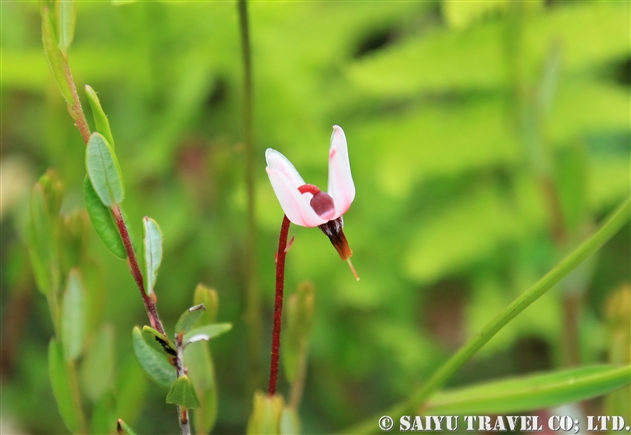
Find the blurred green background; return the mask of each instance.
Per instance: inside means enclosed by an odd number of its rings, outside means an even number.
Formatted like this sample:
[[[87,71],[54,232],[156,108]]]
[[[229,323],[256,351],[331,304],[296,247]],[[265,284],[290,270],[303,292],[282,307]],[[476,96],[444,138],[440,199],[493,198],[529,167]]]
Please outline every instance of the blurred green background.
[[[325,433],[351,425],[404,397],[493,316],[561,259],[630,191],[630,10],[628,2],[499,2],[257,2],[249,5],[254,75],[254,121],[258,279],[263,317],[260,388],[266,388],[274,290],[274,259],[282,213],[265,173],[264,149],[272,147],[287,155],[308,182],[326,187],[328,147],[332,124],[340,124],[346,132],[357,197],[345,217],[345,230],[361,280],[357,283],[321,231],[291,226],[296,239],[287,257],[286,293],[307,279],[316,287],[316,311],[301,418],[305,433]],[[243,433],[252,403],[245,312],[246,204],[242,124],[243,72],[236,5],[231,2],[78,2],[76,37],[68,57],[78,86],[92,85],[109,117],[127,189],[124,205],[137,235],[144,215],[157,219],[164,233],[165,253],[156,288],[160,313],[168,330],[189,305],[198,281],[218,289],[220,322],[232,322],[234,330],[212,342],[219,389],[219,418],[214,433]],[[83,208],[84,145],[47,66],[41,45],[40,18],[37,2],[2,2],[1,152],[2,200],[2,425],[29,433],[65,433],[47,378],[47,345],[53,331],[45,299],[35,288],[23,239],[30,187],[47,168],[55,168],[67,187],[61,213]],[[629,284],[629,225],[592,260],[506,327],[449,383],[453,385],[565,366],[608,361],[607,298]],[[89,290],[100,301],[90,320],[111,323],[116,333],[116,383],[146,376],[134,365],[130,329],[148,322],[126,264],[110,255],[91,228]],[[128,421],[141,433],[176,433],[174,407],[164,404],[165,391],[148,381],[137,381],[138,398],[130,401]],[[288,394],[282,373],[278,391]],[[88,121],[94,126],[81,92]]]

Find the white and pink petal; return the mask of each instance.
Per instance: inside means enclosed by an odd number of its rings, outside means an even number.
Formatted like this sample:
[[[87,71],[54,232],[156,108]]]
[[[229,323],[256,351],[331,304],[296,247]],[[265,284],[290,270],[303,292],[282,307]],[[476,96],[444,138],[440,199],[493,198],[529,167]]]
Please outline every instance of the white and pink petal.
[[[334,125],[332,135],[329,156],[328,193],[333,199],[335,206],[335,218],[344,214],[349,208],[355,196],[355,188],[351,173],[347,144],[344,132],[341,127]]]

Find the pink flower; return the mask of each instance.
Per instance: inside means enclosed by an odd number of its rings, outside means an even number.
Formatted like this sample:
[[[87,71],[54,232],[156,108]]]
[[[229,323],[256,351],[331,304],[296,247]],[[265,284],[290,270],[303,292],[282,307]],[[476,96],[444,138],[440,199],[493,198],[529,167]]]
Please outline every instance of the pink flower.
[[[356,277],[357,277],[350,261],[352,253],[343,232],[343,220],[342,216],[349,208],[355,196],[355,189],[351,174],[346,137],[341,127],[334,125],[329,153],[328,193],[321,191],[317,186],[305,183],[303,179],[290,161],[279,152],[270,148],[266,149],[267,172],[274,191],[287,218],[294,224],[306,227],[319,227],[329,238],[342,259],[348,261]]]

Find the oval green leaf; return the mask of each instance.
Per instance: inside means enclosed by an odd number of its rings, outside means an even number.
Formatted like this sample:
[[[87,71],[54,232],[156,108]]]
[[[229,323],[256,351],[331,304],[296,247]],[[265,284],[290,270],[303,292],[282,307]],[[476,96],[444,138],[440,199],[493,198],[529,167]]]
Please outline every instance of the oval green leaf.
[[[196,433],[200,433],[209,434],[215,423],[217,415],[217,390],[215,378],[215,372],[211,355],[208,343],[203,343],[193,346],[185,347],[183,359],[188,370],[187,374],[192,382],[200,402],[200,406],[195,412],[194,425]]]
[[[102,134],[95,132],[90,137],[86,150],[86,167],[88,175],[96,193],[104,205],[110,207],[119,204],[123,201],[125,192],[122,175],[117,159],[113,150]]]
[[[606,394],[631,383],[631,366],[592,366],[524,377],[495,381],[451,391],[438,392],[424,407],[424,412],[430,415],[447,414],[501,414],[527,411],[558,406],[567,403],[577,402]]]
[[[88,214],[97,234],[110,252],[115,256],[121,259],[126,259],[127,256],[124,245],[112,214],[109,208],[104,205],[94,189],[88,176],[86,176],[83,185],[84,200]]]
[[[95,337],[81,365],[81,375],[82,385],[88,397],[95,402],[99,401],[109,386],[113,378],[114,360],[114,333],[113,328],[109,325],[104,325]]]
[[[146,216],[143,219],[143,249],[142,249],[145,268],[145,290],[147,294],[151,294],[153,291],[157,277],[157,273],[161,263],[163,254],[162,247],[162,233],[156,221]]]
[[[68,371],[63,355],[63,351],[55,339],[51,339],[49,346],[48,361],[49,376],[54,396],[57,403],[58,409],[64,423],[71,433],[79,433],[82,425],[80,410],[78,411],[73,402],[70,377]]]
[[[171,388],[167,396],[166,401],[168,403],[175,404],[188,409],[193,408],[197,408],[200,406],[200,402],[194,387],[189,378],[185,375],[178,377],[178,378]]]
[[[191,307],[182,314],[176,324],[175,329],[175,334],[187,333],[194,325],[197,321],[203,314],[205,310],[205,306],[202,304]]]
[[[85,91],[91,108],[97,131],[103,135],[112,148],[115,151],[115,145],[111,131],[109,121],[101,106],[100,101],[95,91],[89,85],[85,85]]]
[[[73,41],[76,19],[76,4],[75,0],[61,0],[56,3],[57,12],[58,32],[59,39],[58,44],[58,48],[65,54]]]
[[[86,304],[85,291],[82,284],[81,277],[77,269],[72,269],[69,274],[67,285],[63,298],[62,305],[62,316],[61,320],[63,349],[66,361],[73,361],[81,355],[84,343],[86,324]]]
[[[145,342],[157,352],[166,356],[177,356],[177,350],[164,334],[162,334],[158,331],[148,326],[143,326],[141,333],[143,338]]]
[[[58,48],[58,44],[55,27],[55,18],[49,7],[42,5],[40,10],[42,21],[42,37],[45,55],[50,69],[62,95],[68,104],[72,104],[73,100],[72,93],[65,76],[64,69],[65,61],[61,52]]]
[[[176,372],[175,367],[168,362],[166,357],[150,346],[146,342],[143,338],[140,328],[134,327],[132,334],[132,342],[135,355],[140,365],[150,378],[160,385],[168,388],[176,381]]]
[[[206,325],[192,330],[185,334],[183,341],[184,345],[198,341],[208,341],[212,338],[220,335],[228,331],[232,328],[232,324],[228,323],[220,323],[216,324]]]
[[[197,286],[194,293],[194,305],[204,304],[205,310],[201,317],[201,321],[197,322],[201,325],[215,323],[218,309],[218,298],[216,290],[211,289],[200,283]]]

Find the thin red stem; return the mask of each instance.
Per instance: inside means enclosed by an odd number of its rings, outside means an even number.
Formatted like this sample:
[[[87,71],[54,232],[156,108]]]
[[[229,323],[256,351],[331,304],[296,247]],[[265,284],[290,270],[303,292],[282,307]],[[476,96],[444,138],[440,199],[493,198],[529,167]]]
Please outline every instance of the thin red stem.
[[[282,315],[286,251],[287,242],[290,222],[286,215],[284,215],[280,232],[278,250],[276,258],[276,278],[275,297],[274,318],[272,338],[272,348],[271,355],[270,374],[268,390],[268,395],[274,395],[276,391],[278,377],[278,373],[280,352],[280,342]]]
[[[128,230],[120,210],[120,206],[113,206],[112,211],[126,251],[128,259],[128,264],[133,277],[137,285],[148,315],[152,327],[165,335],[166,334],[161,321],[159,317],[155,303],[145,292],[143,278],[131,241]]]

